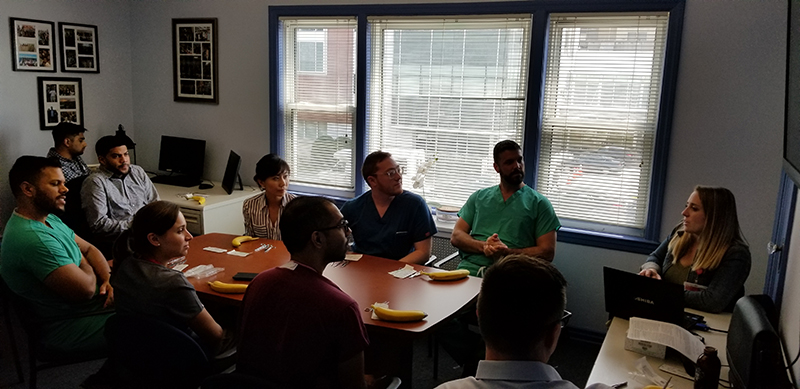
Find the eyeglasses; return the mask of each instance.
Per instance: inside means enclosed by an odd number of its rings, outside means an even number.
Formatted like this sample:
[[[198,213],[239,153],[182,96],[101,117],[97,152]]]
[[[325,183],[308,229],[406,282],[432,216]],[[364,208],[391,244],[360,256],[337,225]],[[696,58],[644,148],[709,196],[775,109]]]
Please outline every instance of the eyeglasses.
[[[393,168],[381,174],[386,174],[389,178],[393,178],[397,176],[398,175],[402,176],[404,174],[404,170],[402,166],[398,166],[397,168]],[[380,174],[374,174],[377,176]]]
[[[561,327],[562,328],[566,327],[572,315],[572,312],[565,310],[563,312],[563,316],[559,319]]]
[[[323,231],[340,228],[344,230],[346,232],[349,227],[349,224],[347,220],[343,218],[337,224],[333,226],[320,229],[316,230],[319,231]]]

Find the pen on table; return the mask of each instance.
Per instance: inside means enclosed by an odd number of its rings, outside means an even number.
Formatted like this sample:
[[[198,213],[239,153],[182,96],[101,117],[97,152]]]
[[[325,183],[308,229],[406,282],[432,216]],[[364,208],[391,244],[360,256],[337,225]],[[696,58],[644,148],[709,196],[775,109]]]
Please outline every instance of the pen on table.
[[[267,245],[266,244],[262,244],[262,245],[255,249],[254,252],[258,252],[263,250],[267,248]]]

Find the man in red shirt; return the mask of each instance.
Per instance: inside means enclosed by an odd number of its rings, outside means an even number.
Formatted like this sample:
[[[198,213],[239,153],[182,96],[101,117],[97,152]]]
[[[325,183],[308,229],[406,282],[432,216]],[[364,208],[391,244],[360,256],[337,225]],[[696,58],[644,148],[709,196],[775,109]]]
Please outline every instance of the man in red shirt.
[[[368,344],[367,331],[362,321],[358,304],[331,281],[321,274],[328,263],[344,260],[350,234],[347,222],[333,203],[326,199],[317,197],[301,197],[290,202],[284,210],[279,224],[284,244],[291,255],[291,261],[280,267],[262,272],[250,284],[244,297],[239,336],[237,372],[261,377],[282,387],[325,388],[365,388],[363,351]]]

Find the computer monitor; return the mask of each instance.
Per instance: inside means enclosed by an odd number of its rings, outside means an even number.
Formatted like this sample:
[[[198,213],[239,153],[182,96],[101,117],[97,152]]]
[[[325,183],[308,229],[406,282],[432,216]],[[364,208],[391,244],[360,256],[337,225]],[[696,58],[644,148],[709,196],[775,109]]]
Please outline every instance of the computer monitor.
[[[161,140],[158,169],[164,171],[185,176],[199,181],[203,177],[204,167],[205,150],[206,140],[200,140],[162,135]]]
[[[239,181],[239,190],[243,190],[243,186],[239,174],[241,164],[241,160],[240,156],[231,150],[229,156],[227,164],[222,183],[222,187],[229,195],[232,193],[235,183],[237,177]]]

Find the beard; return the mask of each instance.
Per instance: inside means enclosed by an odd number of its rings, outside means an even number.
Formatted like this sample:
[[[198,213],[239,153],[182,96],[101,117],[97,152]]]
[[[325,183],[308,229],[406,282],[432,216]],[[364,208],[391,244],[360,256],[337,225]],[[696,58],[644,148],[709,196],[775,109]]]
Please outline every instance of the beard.
[[[346,244],[339,247],[332,247],[330,246],[326,248],[325,255],[325,259],[329,262],[339,262],[344,260],[348,250],[349,245],[349,241],[346,241]]]
[[[513,171],[511,174],[501,176],[501,181],[511,185],[512,186],[516,186],[520,185],[523,181],[524,177],[524,171],[522,169]]]
[[[108,169],[112,174],[116,176],[123,177],[130,173],[130,165],[126,165],[128,166],[128,171],[123,173],[123,172],[119,170],[119,167],[107,167],[107,171]]]
[[[42,192],[41,191],[37,191],[33,199],[34,206],[38,209],[44,211],[48,213],[63,214],[64,208],[60,207],[58,203],[58,198],[54,199],[49,197]]]

